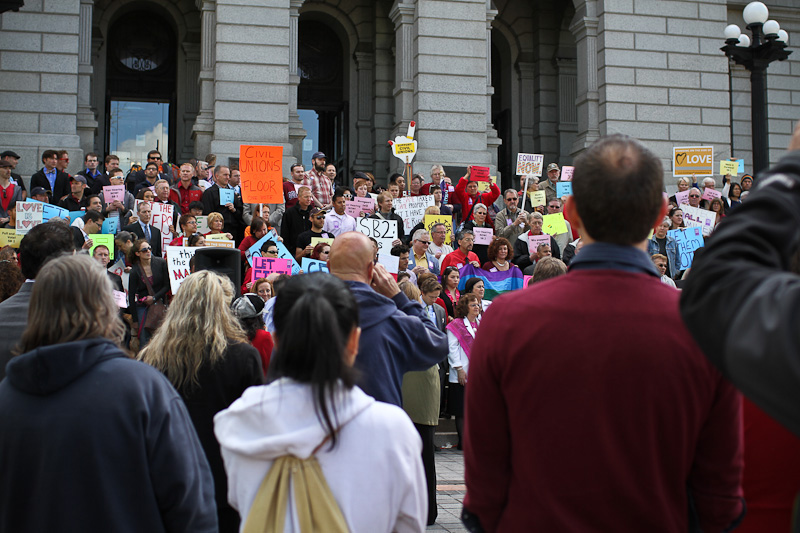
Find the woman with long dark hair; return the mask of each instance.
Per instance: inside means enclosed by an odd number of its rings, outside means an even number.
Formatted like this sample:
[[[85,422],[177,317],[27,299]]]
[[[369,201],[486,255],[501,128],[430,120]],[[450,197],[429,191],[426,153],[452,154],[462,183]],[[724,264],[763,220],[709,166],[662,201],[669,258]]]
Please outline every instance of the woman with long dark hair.
[[[358,305],[345,283],[326,273],[315,273],[290,278],[279,290],[274,308],[275,344],[269,374],[270,385],[248,389],[241,398],[215,417],[215,433],[221,445],[230,487],[228,499],[240,512],[247,528],[274,531],[301,531],[301,523],[325,523],[318,530],[363,532],[424,531],[426,518],[426,487],[421,458],[421,441],[407,415],[397,406],[376,402],[355,385],[356,377],[353,367],[359,344]]]
[[[137,239],[129,251],[129,260],[132,266],[129,278],[128,292],[129,308],[134,315],[135,325],[138,331],[139,345],[142,349],[149,341],[156,328],[146,327],[148,315],[156,304],[165,304],[167,294],[170,288],[169,275],[166,261],[158,257],[153,257],[151,245],[144,239]]]

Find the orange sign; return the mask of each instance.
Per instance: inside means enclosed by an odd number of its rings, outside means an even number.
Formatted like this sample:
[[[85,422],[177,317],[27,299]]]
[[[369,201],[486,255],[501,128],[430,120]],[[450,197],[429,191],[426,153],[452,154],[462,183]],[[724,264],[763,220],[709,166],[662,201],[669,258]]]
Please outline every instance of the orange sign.
[[[239,166],[241,177],[241,188],[242,198],[245,203],[283,203],[282,169],[283,147],[279,146],[269,146],[241,145]]]

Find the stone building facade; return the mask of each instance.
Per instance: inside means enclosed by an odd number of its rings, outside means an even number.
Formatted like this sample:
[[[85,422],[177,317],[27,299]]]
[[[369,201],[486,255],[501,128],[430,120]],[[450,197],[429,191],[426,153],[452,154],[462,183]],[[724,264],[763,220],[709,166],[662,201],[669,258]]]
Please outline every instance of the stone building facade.
[[[544,153],[546,160],[569,164],[575,155],[601,135],[620,131],[641,138],[669,164],[673,145],[714,145],[716,158],[734,156],[750,161],[749,73],[731,64],[719,49],[723,44],[722,30],[728,22],[744,26],[741,13],[746,2],[717,0],[174,0],[26,0],[21,10],[0,15],[0,149],[12,149],[23,156],[18,171],[27,176],[40,167],[39,156],[45,148],[68,149],[72,160],[69,170],[76,173],[85,152],[107,153],[124,145],[132,161],[156,145],[174,163],[214,152],[222,163],[238,156],[239,144],[282,144],[286,166],[320,148],[336,162],[344,178],[359,170],[373,171],[380,180],[401,167],[386,144],[416,120],[419,148],[414,167],[426,175],[434,162],[460,168],[469,164],[489,165],[510,186],[517,152]],[[800,117],[800,53],[770,67],[768,74],[771,160],[775,160],[787,145],[793,122]],[[800,43],[800,11],[793,0],[769,0],[771,15]],[[161,109],[160,129],[136,120],[136,103]],[[122,125],[135,136],[120,145]]]

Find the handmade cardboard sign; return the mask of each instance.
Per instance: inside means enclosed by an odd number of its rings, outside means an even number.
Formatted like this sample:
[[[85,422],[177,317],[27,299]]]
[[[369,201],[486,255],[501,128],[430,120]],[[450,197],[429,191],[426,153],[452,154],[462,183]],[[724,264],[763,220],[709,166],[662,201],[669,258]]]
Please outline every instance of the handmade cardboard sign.
[[[220,197],[220,206],[224,206],[227,204],[233,204],[235,198],[234,189],[221,188],[219,189]]]
[[[720,160],[720,175],[726,175],[737,176],[739,171],[739,165],[738,161],[734,160]]]
[[[208,226],[208,216],[204,215],[196,216],[197,226],[197,232],[203,234],[207,233],[211,230]]]
[[[543,160],[543,154],[536,154],[518,153],[518,156],[516,170],[516,175],[526,175],[541,176],[542,174]]]
[[[470,180],[475,181],[490,182],[490,168],[481,166],[472,166],[470,172]]]
[[[16,233],[23,235],[27,234],[32,228],[43,222],[44,204],[39,202],[18,202],[16,204]]]
[[[677,246],[677,254],[680,260],[679,270],[684,270],[690,267],[693,261],[694,254],[697,248],[705,246],[701,228],[697,227],[690,228],[671,230],[667,234],[675,239]]]
[[[312,237],[311,240],[310,244],[314,247],[321,243],[325,243],[331,245],[333,244],[334,240],[334,238],[333,238]]]
[[[712,200],[717,198],[721,198],[722,194],[714,189],[706,188],[703,193],[702,198],[703,199],[711,201]]]
[[[433,195],[424,195],[422,196],[411,196],[397,199],[393,201],[393,206],[397,214],[403,218],[405,235],[408,235],[414,227],[422,221],[425,214],[425,210],[429,207],[434,205],[435,200]]]
[[[689,197],[690,190],[686,190],[684,191],[680,191],[675,193],[676,202],[677,202],[679,206],[684,204],[688,205],[689,201],[688,199]]]
[[[714,165],[713,146],[706,147],[702,146],[697,146],[693,147],[673,147],[673,177],[698,175],[696,176],[714,175]]]
[[[101,233],[114,235],[117,233],[119,222],[119,217],[109,217],[104,220],[102,227]]]
[[[550,235],[556,235],[568,232],[567,231],[566,222],[562,213],[556,213],[554,214],[544,215],[543,220],[543,226],[542,231]]]
[[[66,209],[52,204],[40,202],[29,198],[26,202],[32,202],[41,203],[43,206],[43,211],[42,222],[46,222],[53,218],[59,218],[68,219],[70,215],[69,211]],[[81,217],[86,211],[81,211]]]
[[[568,181],[569,182],[560,182],[556,183],[557,198],[561,198],[565,196],[572,196],[572,183]]]
[[[564,166],[561,170],[561,175],[560,180],[566,182],[571,182],[574,172],[574,166]]]
[[[473,244],[484,245],[488,245],[492,243],[493,232],[492,228],[482,228],[476,227],[472,229],[475,239]]]
[[[534,191],[528,193],[532,207],[537,207],[542,205],[546,205],[546,191]]]
[[[24,236],[23,234],[18,234],[15,229],[7,228],[0,228],[0,248],[6,246],[10,246],[13,248],[18,248],[21,241]]]
[[[550,235],[546,234],[540,235],[530,235],[528,234],[523,236],[526,237],[528,241],[528,247],[530,255],[536,255],[539,246],[543,244],[549,245],[551,244]]]
[[[682,207],[683,213],[683,220],[686,227],[700,227],[704,236],[708,236],[712,233],[716,219],[716,213],[704,209],[692,207],[687,205]]]
[[[283,151],[283,146],[272,146],[240,145],[240,154],[239,166],[241,178],[240,187],[244,203],[283,203],[282,169]]]
[[[118,307],[123,308],[128,308],[128,302],[126,293],[122,291],[112,290],[113,297]]]
[[[89,255],[92,256],[95,248],[100,245],[104,245],[108,248],[109,252],[110,259],[113,260],[114,258],[114,235],[104,234],[90,234],[89,237],[93,244],[89,250]]]
[[[170,280],[170,286],[172,294],[176,294],[181,284],[190,273],[189,264],[197,249],[196,247],[189,247],[167,246],[167,250],[166,259],[168,267]]]
[[[252,274],[254,279],[266,278],[270,273],[280,273],[290,275],[292,274],[292,263],[290,259],[258,257],[254,257],[253,268]]]
[[[329,269],[327,265],[327,262],[319,260],[303,257],[301,261],[301,267],[304,273],[323,272],[328,273]]]
[[[432,233],[432,227],[436,224],[441,223],[445,225],[446,230],[445,243],[450,245],[453,231],[452,220],[452,215],[424,215],[424,227],[429,233]]]
[[[379,251],[383,250],[386,254],[392,247],[392,242],[398,238],[398,234],[397,221],[393,220],[389,220],[366,218],[361,218],[357,219],[357,230],[369,237],[375,238],[378,243]]]
[[[115,186],[103,186],[103,197],[107,205],[115,201],[124,202],[125,190],[125,185],[117,185]]]

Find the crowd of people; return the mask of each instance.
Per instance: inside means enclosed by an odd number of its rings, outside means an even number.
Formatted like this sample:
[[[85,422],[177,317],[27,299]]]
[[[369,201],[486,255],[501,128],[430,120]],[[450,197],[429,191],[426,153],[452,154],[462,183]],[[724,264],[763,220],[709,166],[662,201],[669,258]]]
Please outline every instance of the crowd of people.
[[[283,183],[283,203],[244,204],[238,168],[217,164],[215,156],[171,166],[152,150],[144,167],[124,174],[117,157],[86,154],[82,171],[70,176],[68,153],[46,149],[28,190],[13,169],[20,157],[11,151],[0,154],[0,227],[15,228],[15,204],[31,198],[83,214],[72,220],[54,217],[29,229],[18,246],[0,249],[0,417],[0,465],[8,482],[0,485],[0,530],[88,529],[92,530],[295,531],[421,531],[437,519],[434,433],[441,417],[454,417],[458,440],[454,447],[465,454],[467,493],[462,518],[470,531],[542,529],[556,531],[610,530],[719,531],[746,524],[742,479],[764,480],[745,466],[746,423],[752,421],[789,450],[800,451],[800,441],[772,425],[754,404],[742,411],[740,396],[700,351],[678,314],[679,287],[690,278],[672,231],[686,229],[682,204],[715,213],[714,228],[745,205],[754,179],[723,177],[719,195],[716,180],[680,178],[676,195],[665,195],[660,161],[637,141],[616,135],[593,144],[574,164],[573,195],[558,197],[561,167],[551,162],[543,179],[522,175],[519,186],[506,189],[471,178],[471,167],[456,181],[435,164],[428,176],[392,174],[384,187],[369,172],[355,172],[351,183],[343,183],[323,152],[314,153],[310,170],[294,163]],[[190,272],[173,295],[165,246],[208,249],[222,241],[237,247],[238,270],[215,272],[191,259]],[[397,222],[398,234],[389,251],[361,232],[347,207],[355,198],[372,198],[374,206],[358,216]],[[322,261],[329,273],[255,274],[253,252],[263,257]],[[406,222],[393,206],[399,198],[432,195],[426,214],[451,216],[451,223]],[[772,492],[749,508],[761,519],[783,524],[790,505]],[[118,219],[112,245],[94,243],[109,218]],[[524,279],[525,291],[499,289],[495,280]],[[171,206],[171,219],[152,224],[156,203]],[[55,501],[49,513],[38,512],[32,494]],[[396,274],[379,260],[385,253],[396,257]],[[124,186],[124,195],[111,201],[107,186]],[[564,225],[544,231],[554,214]],[[658,324],[659,344],[652,344],[652,324]],[[607,214],[625,211],[625,225]],[[636,510],[621,513],[610,502]]]

